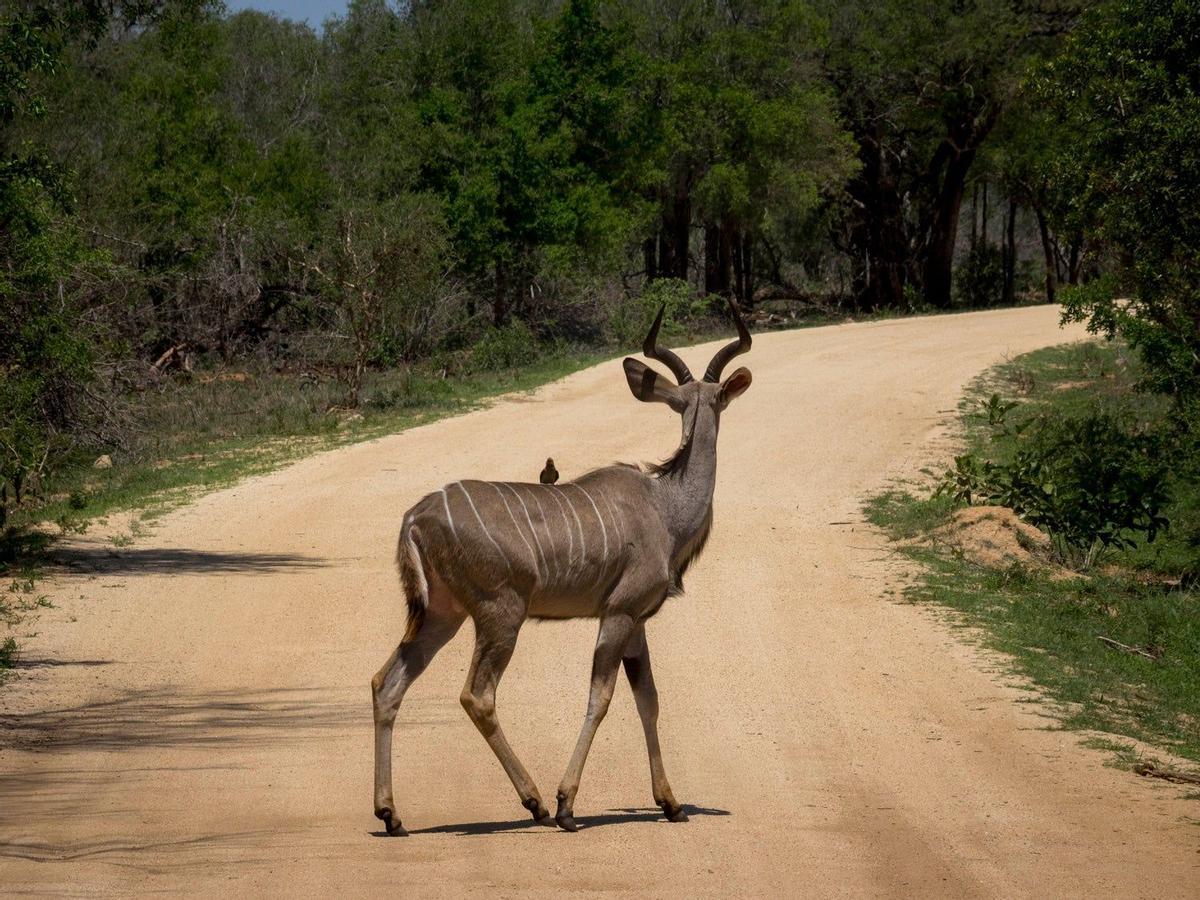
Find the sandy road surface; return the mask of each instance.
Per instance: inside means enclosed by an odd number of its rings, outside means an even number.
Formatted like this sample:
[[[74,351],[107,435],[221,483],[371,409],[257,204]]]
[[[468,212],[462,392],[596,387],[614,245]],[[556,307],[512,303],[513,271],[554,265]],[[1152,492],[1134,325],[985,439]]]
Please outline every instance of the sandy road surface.
[[[648,630],[663,707],[661,727],[669,776],[692,821],[668,825],[652,806],[640,726],[624,679],[591,755],[575,810],[582,829],[575,836],[528,824],[504,774],[457,704],[470,648],[469,627],[442,653],[405,700],[396,734],[397,801],[411,839],[373,837],[369,679],[399,635],[403,609],[391,560],[401,512],[426,490],[462,476],[533,480],[549,452],[567,477],[606,461],[659,458],[675,446],[679,426],[662,407],[634,402],[614,361],[491,409],[323,455],[208,497],[165,518],[152,535],[119,552],[83,541],[72,551],[77,572],[59,579],[23,677],[4,691],[0,769],[0,891],[255,893],[314,895],[715,895],[1194,896],[1200,885],[1197,803],[1109,768],[1074,735],[1055,732],[982,655],[959,643],[931,612],[885,599],[898,574],[880,539],[855,521],[863,494],[928,460],[931,439],[969,377],[1005,356],[1080,336],[1058,330],[1056,309],[1037,308],[760,335],[749,358],[755,385],[724,417],[714,539],[689,576],[687,596],[670,601]],[[553,797],[583,716],[594,622],[528,624],[498,695],[501,721],[546,798]],[[709,358],[709,346],[682,354],[697,367]]]

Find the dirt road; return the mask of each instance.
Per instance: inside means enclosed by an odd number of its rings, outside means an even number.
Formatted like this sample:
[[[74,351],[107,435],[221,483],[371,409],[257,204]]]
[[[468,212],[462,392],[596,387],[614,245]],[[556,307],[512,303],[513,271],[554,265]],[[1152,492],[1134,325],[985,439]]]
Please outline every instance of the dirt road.
[[[937,430],[971,376],[1008,355],[1082,336],[1058,330],[1057,310],[1045,307],[759,335],[748,358],[755,384],[723,419],[714,533],[681,598],[670,601],[648,629],[663,710],[660,726],[669,776],[692,821],[668,825],[653,807],[640,725],[623,678],[583,776],[574,835],[532,825],[458,701],[472,640],[466,628],[408,694],[396,733],[396,798],[410,839],[379,838],[372,814],[369,679],[400,635],[404,610],[391,557],[402,511],[426,490],[461,477],[534,480],[548,454],[567,478],[608,461],[657,459],[675,448],[679,425],[664,407],[634,402],[615,360],[483,411],[312,458],[172,512],[150,534],[123,550],[81,540],[68,553],[77,573],[58,578],[22,677],[0,693],[0,892],[400,895],[907,896],[1195,896],[1200,883],[1200,805],[1109,767],[1074,734],[1058,732],[986,656],[964,644],[932,612],[888,599],[900,573],[880,538],[858,522],[861,497],[929,460]],[[547,798],[553,796],[582,721],[594,622],[527,624],[497,699],[506,732]],[[681,353],[696,369],[713,351],[704,346]]]

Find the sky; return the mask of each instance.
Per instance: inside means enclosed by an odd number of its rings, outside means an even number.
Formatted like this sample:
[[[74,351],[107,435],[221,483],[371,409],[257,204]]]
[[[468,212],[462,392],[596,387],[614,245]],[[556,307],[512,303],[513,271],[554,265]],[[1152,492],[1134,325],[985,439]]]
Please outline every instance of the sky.
[[[255,9],[266,12],[273,12],[287,18],[298,20],[307,20],[312,27],[319,29],[325,18],[333,13],[343,13],[346,7],[346,0],[226,0],[230,12],[246,9]]]

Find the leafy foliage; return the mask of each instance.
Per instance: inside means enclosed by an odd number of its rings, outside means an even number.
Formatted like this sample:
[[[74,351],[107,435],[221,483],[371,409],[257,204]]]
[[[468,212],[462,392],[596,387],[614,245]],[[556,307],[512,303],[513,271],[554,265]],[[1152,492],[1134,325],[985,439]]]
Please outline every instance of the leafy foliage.
[[[1095,220],[1097,236],[1113,250],[1109,277],[1071,293],[1066,300],[1066,318],[1085,321],[1098,333],[1121,336],[1140,351],[1145,363],[1146,388],[1173,395],[1194,418],[1200,398],[1200,189],[1200,9],[1196,4],[1166,0],[1111,0],[1088,10],[1060,57],[1047,66],[1039,85],[1042,96],[1053,104],[1065,142],[1057,161],[1069,181],[1080,186],[1077,215]]]
[[[1138,432],[1109,413],[1095,412],[1081,416],[1040,418],[1015,425],[1007,423],[1007,413],[1015,406],[994,395],[983,405],[994,434],[1019,441],[1010,458],[996,462],[973,452],[960,455],[945,476],[941,490],[961,502],[1003,505],[1050,533],[1063,559],[1087,567],[1104,548],[1134,547],[1136,534],[1150,541],[1168,524],[1164,512],[1168,502],[1169,474],[1161,436]]]
[[[70,198],[65,173],[41,148],[11,139],[12,126],[22,119],[40,119],[46,112],[39,79],[53,75],[59,68],[66,39],[74,27],[92,36],[102,21],[94,5],[69,3],[60,7],[52,4],[21,4],[0,15],[0,140],[0,525],[4,525],[9,504],[18,500],[30,481],[43,475],[51,456],[70,443],[65,431],[80,424],[78,413],[79,391],[91,380],[93,357],[88,330],[81,320],[73,273],[89,255],[64,215]]]

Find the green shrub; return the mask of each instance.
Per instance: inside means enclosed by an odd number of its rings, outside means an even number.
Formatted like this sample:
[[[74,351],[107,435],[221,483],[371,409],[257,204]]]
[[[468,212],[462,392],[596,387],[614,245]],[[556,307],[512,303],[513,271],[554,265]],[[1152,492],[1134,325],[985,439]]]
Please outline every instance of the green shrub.
[[[1139,432],[1108,413],[1092,412],[1078,417],[1037,419],[1029,428],[1005,431],[1006,437],[1021,437],[1010,460],[997,463],[970,452],[956,458],[955,467],[946,474],[941,490],[966,503],[991,503],[1006,506],[1049,533],[1062,562],[1086,569],[1106,548],[1134,547],[1133,535],[1142,534],[1150,541],[1168,524],[1163,511],[1168,502],[1168,471],[1161,437]],[[1008,430],[999,411],[994,427]]]
[[[475,372],[496,371],[532,364],[540,357],[541,349],[536,337],[524,321],[514,319],[505,325],[488,331],[472,350],[471,354],[470,369]]]
[[[711,315],[715,309],[724,309],[724,303],[712,295],[696,296],[688,282],[681,279],[663,278],[648,282],[640,294],[625,296],[615,307],[610,318],[610,328],[617,344],[622,347],[639,346],[644,339],[647,329],[660,307],[664,308],[664,329],[670,331],[672,323],[684,323]]]

